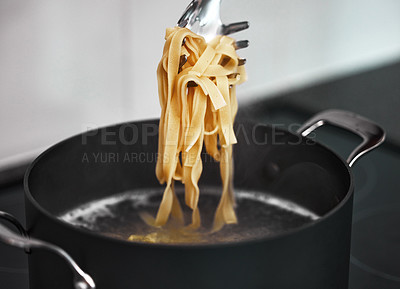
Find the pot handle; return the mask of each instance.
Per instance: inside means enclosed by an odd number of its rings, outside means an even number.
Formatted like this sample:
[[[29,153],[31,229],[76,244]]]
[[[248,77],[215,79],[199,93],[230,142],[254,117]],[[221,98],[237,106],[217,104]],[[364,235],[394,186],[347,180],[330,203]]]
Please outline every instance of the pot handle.
[[[300,134],[304,137],[322,125],[328,124],[343,128],[356,134],[362,137],[362,143],[353,150],[346,160],[350,168],[362,155],[363,155],[381,144],[385,138],[385,132],[380,126],[368,119],[354,113],[342,110],[337,110],[333,109],[323,111],[317,114],[303,124],[296,132]]]
[[[20,233],[20,235],[16,233],[0,223],[0,241],[8,245],[24,249],[26,253],[30,253],[31,248],[35,248],[44,249],[52,252],[62,257],[68,264],[72,270],[74,274],[74,289],[95,289],[96,287],[94,282],[90,275],[89,275],[82,270],[72,258],[69,254],[59,247],[44,241],[38,240],[39,239],[30,238],[24,228],[13,215],[0,211],[0,219],[6,220],[12,224],[17,228]]]

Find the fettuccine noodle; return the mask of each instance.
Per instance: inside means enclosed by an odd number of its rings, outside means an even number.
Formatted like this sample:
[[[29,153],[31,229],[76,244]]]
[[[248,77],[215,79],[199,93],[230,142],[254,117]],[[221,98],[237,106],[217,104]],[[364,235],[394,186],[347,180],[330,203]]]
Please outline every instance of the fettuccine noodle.
[[[233,124],[237,109],[235,86],[246,79],[245,69],[239,62],[234,45],[234,40],[226,36],[218,36],[208,43],[200,36],[185,28],[174,27],[167,30],[163,55],[157,70],[161,116],[159,126],[159,142],[158,146],[159,156],[156,167],[156,176],[161,183],[166,185],[161,203],[156,218],[150,221],[154,226],[161,226],[165,225],[170,216],[183,224],[183,213],[177,197],[174,191],[174,181],[181,181],[185,187],[185,202],[192,210],[192,221],[189,227],[195,229],[201,226],[200,212],[198,208],[199,192],[198,182],[202,172],[201,152],[204,144],[207,152],[220,164],[220,171],[222,182],[222,194],[215,214],[213,231],[219,230],[226,224],[238,223],[234,208],[235,204],[232,181],[233,174],[232,145],[237,142],[233,129]],[[181,55],[186,55],[188,61],[180,68]]]

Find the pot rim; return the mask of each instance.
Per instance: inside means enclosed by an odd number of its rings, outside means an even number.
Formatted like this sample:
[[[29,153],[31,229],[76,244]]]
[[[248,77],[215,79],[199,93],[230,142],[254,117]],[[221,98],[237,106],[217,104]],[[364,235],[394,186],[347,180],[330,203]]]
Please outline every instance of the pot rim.
[[[92,130],[76,134],[61,141],[51,146],[41,153],[28,167],[25,173],[23,184],[25,197],[40,212],[53,221],[69,230],[95,238],[99,238],[105,241],[113,242],[119,245],[130,246],[135,246],[166,249],[201,249],[206,248],[237,247],[284,238],[294,235],[301,231],[310,229],[320,224],[330,218],[345,205],[352,196],[354,192],[354,184],[352,172],[347,162],[335,152],[326,146],[309,138],[282,128],[273,128],[275,129],[301,138],[302,142],[306,141],[312,141],[314,145],[318,146],[330,153],[341,162],[346,170],[349,181],[348,189],[344,197],[339,203],[328,212],[319,218],[301,226],[280,233],[274,234],[270,236],[260,237],[248,240],[229,242],[207,243],[192,244],[188,243],[177,244],[155,243],[149,243],[130,241],[101,234],[85,229],[81,228],[62,220],[42,207],[32,194],[29,187],[29,182],[30,174],[36,165],[43,157],[72,139],[91,132]],[[122,122],[116,124],[103,126],[96,129],[101,129],[118,126],[128,123],[158,122],[158,119],[147,119],[142,120]],[[257,125],[272,127],[271,124],[257,123]]]

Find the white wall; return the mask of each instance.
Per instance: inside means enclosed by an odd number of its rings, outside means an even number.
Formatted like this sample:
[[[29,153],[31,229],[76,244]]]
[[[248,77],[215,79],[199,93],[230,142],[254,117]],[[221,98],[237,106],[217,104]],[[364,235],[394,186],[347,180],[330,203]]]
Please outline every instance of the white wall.
[[[187,4],[188,0],[151,1],[119,0],[84,1],[80,0],[0,0],[0,128],[2,139],[0,143],[0,163],[19,154],[47,146],[61,139],[91,127],[128,120],[157,117],[159,111],[155,71],[162,50],[165,27],[174,25]],[[249,39],[252,46],[239,52],[241,56],[247,58],[249,81],[240,88],[240,101],[252,100],[347,73],[363,69],[400,58],[400,0],[249,0],[223,0],[223,21],[228,22],[250,20],[251,29],[235,36],[239,39]]]
[[[123,77],[121,48],[123,43],[121,12],[121,3],[116,1],[54,1],[50,0],[30,1],[0,0],[0,130],[1,134],[0,151],[0,160],[15,155],[47,146],[61,139],[81,131],[89,123],[102,124],[123,120],[124,105],[121,97]]]

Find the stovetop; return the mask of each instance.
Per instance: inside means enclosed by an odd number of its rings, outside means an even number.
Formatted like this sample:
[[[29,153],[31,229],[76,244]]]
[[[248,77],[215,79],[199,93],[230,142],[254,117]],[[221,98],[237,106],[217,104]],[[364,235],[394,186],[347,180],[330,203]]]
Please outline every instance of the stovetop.
[[[397,105],[391,102],[384,104],[378,102],[382,100],[379,95],[385,94],[387,99],[399,99],[400,85],[400,78],[393,78],[394,71],[400,77],[400,63],[394,65],[375,70],[327,83],[283,95],[273,99],[263,100],[248,106],[241,110],[240,115],[262,122],[294,130],[309,117],[317,111],[326,108],[343,108],[357,112],[378,121],[384,127],[389,126],[388,141],[359,160],[352,168],[355,182],[355,191],[350,276],[350,282],[349,289],[400,289],[400,148],[397,136],[398,132],[392,134],[400,115],[390,115],[385,118],[380,115],[375,118],[367,104],[368,99],[363,98],[361,107],[354,106],[346,107],[344,99],[349,99],[351,103],[357,103],[357,97],[365,97],[364,91],[358,88],[364,83],[369,83],[368,88],[370,95],[378,95],[376,99],[369,99],[372,105],[377,102],[376,106],[385,105]],[[27,255],[20,250],[0,244],[0,288],[9,289],[28,289]],[[330,127],[325,127],[316,131],[316,139],[325,144],[345,159],[348,154],[360,141],[355,135]],[[24,205],[22,179],[10,185],[0,187],[0,210],[11,213],[24,222]],[[307,99],[314,104],[309,106],[298,100],[308,93],[317,97]],[[328,92],[329,97],[337,97],[336,107],[332,99],[324,98],[324,92]],[[375,79],[376,85],[371,84],[371,78]],[[397,112],[399,108],[390,110]],[[363,110],[367,106],[367,111]]]
[[[29,288],[28,283],[28,267],[27,256],[22,250],[12,247],[4,245],[0,242],[0,288],[9,289],[25,289]],[[25,222],[24,205],[24,201],[22,181],[18,182],[6,187],[0,188],[0,210],[10,213],[16,217],[24,224]]]

